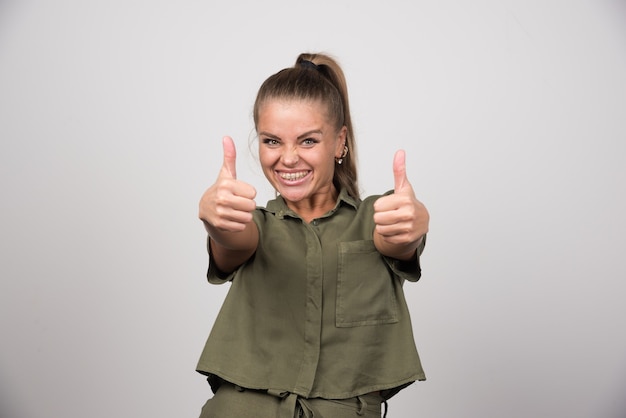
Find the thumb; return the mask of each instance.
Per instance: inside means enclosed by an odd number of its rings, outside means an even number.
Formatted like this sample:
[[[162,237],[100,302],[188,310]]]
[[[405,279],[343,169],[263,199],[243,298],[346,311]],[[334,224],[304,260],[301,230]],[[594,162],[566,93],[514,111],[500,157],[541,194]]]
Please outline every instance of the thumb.
[[[234,142],[232,138],[227,136],[223,138],[223,161],[222,172],[227,175],[236,180],[236,148]]]
[[[394,191],[397,192],[401,191],[408,183],[406,175],[406,158],[404,150],[400,150],[395,153],[393,162],[394,184]]]

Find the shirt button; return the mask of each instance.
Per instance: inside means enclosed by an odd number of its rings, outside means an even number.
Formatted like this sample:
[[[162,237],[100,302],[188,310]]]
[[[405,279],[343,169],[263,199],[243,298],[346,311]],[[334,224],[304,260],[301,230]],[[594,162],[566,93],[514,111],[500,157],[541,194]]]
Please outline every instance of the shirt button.
[[[313,226],[317,226],[319,222],[318,220],[313,220],[312,222]]]

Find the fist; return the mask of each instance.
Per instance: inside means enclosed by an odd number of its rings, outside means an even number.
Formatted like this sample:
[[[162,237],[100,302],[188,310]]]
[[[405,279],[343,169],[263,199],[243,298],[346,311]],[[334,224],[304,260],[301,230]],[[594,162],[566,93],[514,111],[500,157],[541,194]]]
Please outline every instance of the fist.
[[[374,204],[374,212],[375,232],[379,234],[386,243],[397,245],[412,245],[416,243],[428,232],[429,214],[425,206],[416,198],[412,187],[406,175],[406,161],[405,152],[401,150],[396,152],[393,163],[394,183],[394,193],[380,198]]]
[[[252,221],[252,213],[256,207],[255,201],[256,191],[253,186],[236,179],[236,147],[231,137],[223,137],[223,163],[216,181],[203,195],[199,204],[199,217],[204,223],[210,234],[212,228],[227,232],[238,232],[244,230],[247,224]]]

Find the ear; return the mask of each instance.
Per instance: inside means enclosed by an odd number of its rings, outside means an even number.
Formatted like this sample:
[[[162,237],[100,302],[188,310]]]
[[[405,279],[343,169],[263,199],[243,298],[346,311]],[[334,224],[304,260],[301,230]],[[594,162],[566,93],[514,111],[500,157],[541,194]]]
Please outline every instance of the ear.
[[[343,157],[344,148],[347,144],[346,145],[347,133],[347,127],[343,126],[338,132],[337,136],[337,140],[335,154],[335,158],[339,158]]]

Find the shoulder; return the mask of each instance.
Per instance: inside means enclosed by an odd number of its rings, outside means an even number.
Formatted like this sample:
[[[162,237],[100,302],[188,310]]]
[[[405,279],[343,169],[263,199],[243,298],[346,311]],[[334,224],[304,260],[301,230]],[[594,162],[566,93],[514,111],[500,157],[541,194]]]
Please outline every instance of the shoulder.
[[[376,201],[380,198],[388,195],[393,194],[394,190],[390,190],[382,194],[379,194],[371,195],[365,198],[360,202],[359,206],[359,210],[373,210],[373,206]]]

